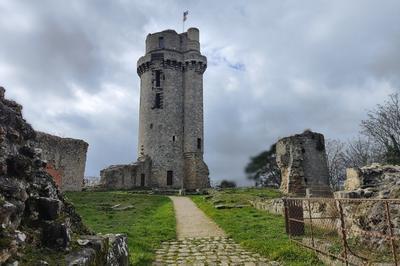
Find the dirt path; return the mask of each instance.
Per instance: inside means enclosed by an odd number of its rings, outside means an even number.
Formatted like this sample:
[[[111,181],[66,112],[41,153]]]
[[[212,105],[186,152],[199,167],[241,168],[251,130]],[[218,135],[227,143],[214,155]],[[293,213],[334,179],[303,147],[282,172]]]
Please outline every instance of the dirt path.
[[[177,235],[178,239],[191,238],[216,237],[225,237],[225,232],[221,229],[209,218],[200,210],[190,198],[186,197],[180,197],[172,196],[170,197],[173,202],[176,217],[177,229]]]
[[[269,261],[258,254],[244,250],[241,246],[225,235],[224,231],[220,228],[196,206],[194,202],[188,197],[181,197],[171,196],[175,211],[177,227],[177,241],[164,242],[156,252],[156,257],[153,265],[211,265],[242,265],[246,266],[279,265],[279,263]]]

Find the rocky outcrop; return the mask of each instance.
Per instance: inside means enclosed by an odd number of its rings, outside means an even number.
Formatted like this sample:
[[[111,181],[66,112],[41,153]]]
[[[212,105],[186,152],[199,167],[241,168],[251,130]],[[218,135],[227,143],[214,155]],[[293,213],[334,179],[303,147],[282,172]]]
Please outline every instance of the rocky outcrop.
[[[64,138],[37,131],[35,143],[35,147],[40,148],[41,158],[46,161],[46,170],[54,179],[61,191],[82,191],[86,160],[86,156],[89,144],[82,140],[69,138]]]
[[[125,265],[129,265],[129,257],[127,244],[127,240],[125,236],[120,234],[115,235],[113,234],[108,234],[103,236],[95,235],[97,236],[83,236],[77,240],[78,243],[82,248],[75,251],[67,255],[65,261],[66,261],[66,265],[71,266],[80,265],[78,266],[103,265],[110,265],[114,266]]]
[[[276,149],[277,163],[281,172],[281,190],[283,193],[297,196],[305,196],[306,194],[311,197],[332,196],[329,184],[329,175],[325,147],[324,136],[321,134],[309,131],[302,132],[303,133],[281,139],[277,142]]]
[[[348,168],[346,171],[346,178],[344,187],[345,191],[336,192],[336,197],[341,198],[400,198],[400,166],[388,165],[373,164],[371,165],[359,168]]]
[[[38,251],[45,248],[47,254],[52,254],[62,262],[66,251],[74,253],[84,250],[84,248],[76,245],[75,239],[79,238],[84,235],[94,235],[91,231],[86,228],[72,205],[66,201],[58,189],[52,177],[45,170],[46,164],[40,157],[40,153],[35,149],[36,133],[28,123],[22,117],[22,106],[13,101],[8,100],[4,98],[5,89],[0,86],[0,265],[18,265],[17,261],[22,261],[27,265],[46,265],[47,256]],[[110,265],[115,265],[111,261],[119,260],[126,261],[126,238],[119,236],[107,237],[113,241],[105,242],[107,248],[102,252],[95,250],[96,257],[100,256],[110,257]],[[98,264],[70,264],[74,265],[100,265]],[[32,255],[40,253],[36,257]]]
[[[351,234],[350,236],[355,237],[361,242],[368,247],[381,250],[389,247],[387,245],[378,234],[370,234],[371,231],[383,234],[390,235],[388,218],[390,215],[390,222],[394,236],[399,237],[400,233],[400,199],[400,166],[373,164],[359,168],[349,168],[346,172],[345,190],[341,191],[335,192],[335,198],[341,198],[350,199],[354,198],[359,199],[388,199],[388,202],[382,201],[353,201],[349,200],[347,205],[344,210],[346,226]]]

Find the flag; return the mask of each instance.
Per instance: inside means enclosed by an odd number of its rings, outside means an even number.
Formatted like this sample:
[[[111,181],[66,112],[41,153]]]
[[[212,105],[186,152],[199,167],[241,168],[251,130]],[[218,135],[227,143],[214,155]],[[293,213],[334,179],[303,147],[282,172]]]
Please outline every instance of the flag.
[[[189,12],[188,11],[184,11],[186,12],[183,12],[183,21],[186,21],[187,20],[187,16]]]

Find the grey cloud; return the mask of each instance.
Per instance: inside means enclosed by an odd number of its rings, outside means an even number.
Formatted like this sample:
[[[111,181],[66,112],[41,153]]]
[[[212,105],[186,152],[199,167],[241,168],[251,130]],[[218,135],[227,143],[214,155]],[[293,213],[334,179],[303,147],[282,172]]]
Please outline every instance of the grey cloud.
[[[2,1],[0,9],[26,19],[30,24],[17,23],[13,29],[6,23],[7,16],[0,17],[0,29],[2,36],[0,43],[0,74],[9,94],[21,102],[31,122],[44,131],[61,132],[65,135],[84,138],[90,143],[87,171],[87,175],[98,175],[99,170],[111,163],[128,162],[136,159],[138,98],[139,80],[136,74],[136,59],[144,53],[144,43],[147,33],[172,28],[181,31],[181,17],[184,10],[190,10],[186,27],[195,26],[200,29],[201,46],[209,61],[204,84],[205,118],[205,155],[213,179],[232,178],[245,185],[243,169],[249,157],[267,148],[279,138],[309,128],[320,131],[330,138],[350,138],[358,133],[358,124],[365,116],[366,110],[383,101],[388,94],[400,88],[400,51],[399,18],[400,3],[395,0],[375,1],[371,0],[339,1],[222,1],[46,1]],[[11,74],[2,71],[2,66],[11,68]],[[85,93],[77,96],[77,88]]]

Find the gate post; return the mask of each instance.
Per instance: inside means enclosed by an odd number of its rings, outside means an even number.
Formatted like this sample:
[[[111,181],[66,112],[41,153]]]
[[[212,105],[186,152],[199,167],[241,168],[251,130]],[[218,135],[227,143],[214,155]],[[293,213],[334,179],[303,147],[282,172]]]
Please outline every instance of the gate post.
[[[295,236],[304,235],[305,230],[304,229],[303,205],[303,201],[300,199],[290,199],[286,198],[284,199],[285,209],[285,214],[286,232],[288,233],[289,237],[291,236]]]

